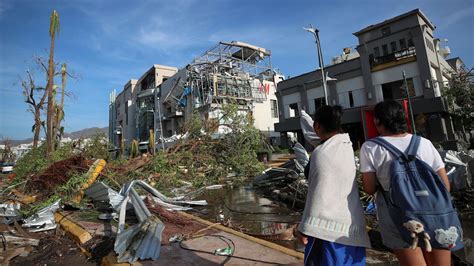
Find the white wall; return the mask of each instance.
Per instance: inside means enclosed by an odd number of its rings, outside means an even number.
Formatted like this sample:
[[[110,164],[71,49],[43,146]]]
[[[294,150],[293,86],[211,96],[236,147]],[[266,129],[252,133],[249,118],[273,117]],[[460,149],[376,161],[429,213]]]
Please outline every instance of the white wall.
[[[363,106],[367,105],[367,97],[365,91],[363,77],[359,76],[360,77],[356,77],[336,82],[336,88],[338,96],[339,104],[340,105],[345,108],[349,108]],[[350,107],[349,92],[352,92],[354,102],[354,106]]]
[[[315,112],[315,106],[314,99],[319,98],[323,98],[324,96],[324,91],[322,86],[318,86],[320,87],[312,88],[307,90],[308,108],[309,110],[307,111],[311,114]]]
[[[278,100],[275,94],[276,90],[276,86],[274,82],[264,81],[264,84],[269,84],[270,88],[269,89],[269,93],[266,100],[261,103],[255,103],[253,110],[254,124],[256,128],[264,132],[270,132],[270,135],[273,136],[278,137],[279,133],[274,132],[274,124],[280,122],[278,117],[272,117],[271,110],[271,100]],[[280,112],[280,110],[277,111]]]
[[[375,97],[378,102],[383,100],[382,85],[383,84],[401,80],[403,79],[402,71],[405,71],[406,79],[412,78],[415,90],[416,96],[420,96],[424,94],[423,93],[417,61],[389,68],[374,72],[371,74],[372,80],[372,84],[374,85],[376,93]]]

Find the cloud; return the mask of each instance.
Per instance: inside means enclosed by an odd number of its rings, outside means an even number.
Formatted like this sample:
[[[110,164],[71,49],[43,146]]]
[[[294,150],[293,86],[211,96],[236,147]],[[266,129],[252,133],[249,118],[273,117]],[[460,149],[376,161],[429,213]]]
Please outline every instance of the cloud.
[[[471,7],[459,10],[440,19],[441,21],[440,25],[438,28],[439,30],[448,28],[449,27],[469,17],[470,17],[471,24],[472,26],[472,20],[474,16],[474,6],[471,6]]]
[[[1,0],[0,3],[0,18],[2,18],[4,13],[8,11],[12,6],[12,3],[10,1],[6,0]]]

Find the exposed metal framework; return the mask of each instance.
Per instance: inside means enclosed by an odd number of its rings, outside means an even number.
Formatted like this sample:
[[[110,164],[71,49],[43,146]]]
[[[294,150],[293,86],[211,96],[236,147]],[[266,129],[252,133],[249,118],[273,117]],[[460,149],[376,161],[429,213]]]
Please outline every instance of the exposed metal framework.
[[[227,102],[232,101],[244,106],[249,107],[255,102],[261,102],[266,100],[268,91],[265,90],[264,80],[272,80],[273,74],[271,63],[271,52],[267,49],[236,41],[231,42],[220,42],[214,47],[208,50],[198,57],[193,60],[190,64],[186,66],[186,78],[176,78],[172,89],[163,97],[163,104],[170,106],[176,106],[178,110],[201,108],[208,108],[213,104],[223,104]]]

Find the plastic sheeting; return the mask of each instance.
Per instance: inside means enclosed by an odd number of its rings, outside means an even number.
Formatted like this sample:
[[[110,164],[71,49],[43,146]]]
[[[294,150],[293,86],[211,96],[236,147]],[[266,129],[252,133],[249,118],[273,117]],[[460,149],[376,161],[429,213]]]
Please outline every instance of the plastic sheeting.
[[[309,156],[305,149],[300,143],[296,143],[293,147],[293,151],[294,150],[297,162],[304,168],[308,164],[309,160]]]
[[[304,139],[308,142],[314,147],[320,142],[320,138],[314,131],[314,130],[313,126],[314,122],[310,115],[305,112],[305,110],[301,110],[300,117],[300,126],[303,133]]]

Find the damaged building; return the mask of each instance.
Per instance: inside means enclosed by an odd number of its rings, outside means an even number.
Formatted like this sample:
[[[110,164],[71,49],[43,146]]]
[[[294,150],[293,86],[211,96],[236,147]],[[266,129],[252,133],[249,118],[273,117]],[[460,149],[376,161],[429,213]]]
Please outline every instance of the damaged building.
[[[223,106],[227,104],[237,104],[240,114],[252,116],[256,128],[260,130],[274,143],[278,142],[279,134],[274,132],[274,124],[278,122],[278,105],[275,93],[277,83],[285,79],[282,75],[273,70],[271,63],[271,54],[270,50],[234,40],[233,42],[220,42],[215,46],[203,53],[182,69],[167,66],[155,65],[138,80],[131,80],[124,86],[124,90],[117,95],[113,91],[110,97],[109,139],[117,147],[129,147],[130,142],[134,139],[138,140],[144,150],[148,144],[151,129],[155,134],[155,141],[158,148],[171,137],[183,133],[182,128],[185,122],[196,112],[208,124],[215,123],[220,116]],[[226,127],[217,126],[212,130],[217,135],[226,133]]]
[[[463,63],[459,58],[448,59],[451,50],[445,45],[445,41],[434,37],[435,27],[418,8],[377,24],[369,26],[353,34],[359,39],[356,49],[345,48],[340,56],[335,57],[329,65],[323,67],[327,77],[328,101],[330,105],[340,105],[345,109],[342,121],[344,130],[349,132],[356,149],[363,141],[371,136],[370,124],[372,119],[370,112],[375,104],[387,99],[393,99],[402,102],[406,97],[402,71],[406,73],[407,85],[413,108],[417,133],[429,138],[433,141],[443,144],[446,148],[455,149],[456,131],[448,112],[448,107],[442,93],[449,83],[450,74],[458,70]],[[275,124],[276,131],[280,132],[283,146],[289,145],[289,139],[293,138],[304,144],[298,116],[303,109],[312,116],[324,102],[321,69],[285,80],[278,84],[277,94],[279,106],[279,122]]]

